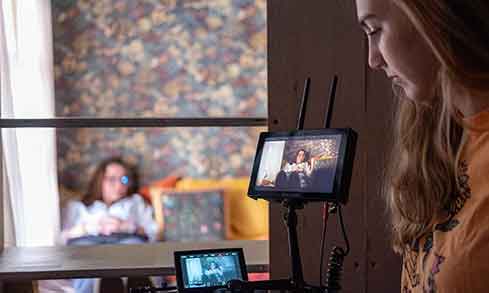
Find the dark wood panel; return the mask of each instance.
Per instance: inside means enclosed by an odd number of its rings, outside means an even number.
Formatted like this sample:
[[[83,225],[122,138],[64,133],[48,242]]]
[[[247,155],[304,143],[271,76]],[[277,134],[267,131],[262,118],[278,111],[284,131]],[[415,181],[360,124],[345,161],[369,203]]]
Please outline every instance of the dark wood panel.
[[[361,35],[356,23],[354,4],[342,1],[298,1],[268,0],[268,7],[268,50],[269,122],[270,130],[283,130],[295,128],[299,99],[305,77],[311,77],[310,99],[305,118],[305,128],[321,128],[324,124],[329,86],[334,74],[338,74],[340,79],[337,94],[337,99],[332,123],[332,127],[351,127],[360,133],[352,185],[350,195],[351,200],[343,211],[352,247],[351,253],[345,261],[344,288],[343,292],[365,292],[367,271],[366,250],[366,215],[365,200],[366,146],[361,134],[364,133],[365,103],[364,95],[365,85],[364,46]],[[299,215],[299,238],[306,281],[314,284],[318,284],[319,262],[319,252],[322,216],[321,204],[309,204]],[[286,233],[281,215],[282,209],[277,205],[271,205],[270,223],[271,259],[271,273],[274,278],[289,276],[288,251]],[[328,225],[328,254],[331,245],[343,244],[338,224],[334,218]]]
[[[389,146],[391,142],[391,127],[393,123],[393,113],[394,99],[390,83],[383,72],[375,72],[367,70],[367,90],[366,94],[367,102],[368,147],[367,152],[367,192],[368,258],[368,292],[400,292],[400,258],[394,254],[391,248],[388,230],[389,224],[384,202],[381,195],[382,175],[385,169],[386,156],[389,152]]]
[[[34,293],[38,292],[38,291],[34,289],[34,285],[33,282],[25,281],[21,281],[23,282],[5,282],[0,290],[0,293],[4,292],[13,293]]]
[[[269,64],[269,129],[274,130],[285,130],[295,128],[299,99],[305,77],[312,77],[309,105],[306,113],[305,128],[318,128],[323,125],[330,79],[336,72],[340,78],[332,127],[352,127],[360,133],[349,204],[345,208],[344,216],[352,245],[352,253],[345,261],[344,292],[399,292],[400,262],[389,245],[388,222],[380,192],[385,161],[389,145],[393,98],[389,83],[381,73],[374,73],[368,69],[366,44],[356,22],[354,1],[328,1],[268,0]],[[318,255],[321,225],[321,204],[311,204],[299,215],[299,234],[306,280],[317,284],[319,259]],[[282,219],[282,208],[277,205],[271,205],[270,223],[271,267],[272,278],[289,276],[289,265],[286,234]],[[337,221],[332,219],[329,224],[327,244],[340,244]]]

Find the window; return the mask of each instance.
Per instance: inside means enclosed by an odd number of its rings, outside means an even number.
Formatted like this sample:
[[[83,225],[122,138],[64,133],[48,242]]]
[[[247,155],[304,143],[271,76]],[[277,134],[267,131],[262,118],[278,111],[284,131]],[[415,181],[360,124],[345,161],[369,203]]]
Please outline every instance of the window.
[[[249,175],[258,133],[266,128],[266,1],[169,1],[163,5],[158,1],[79,1],[60,0],[52,2],[55,95],[54,106],[56,119],[1,119],[2,127],[56,127],[58,174],[58,184],[69,189],[83,190],[90,172],[99,160],[114,154],[122,155],[142,166],[142,185],[147,185],[162,178],[180,168],[184,176],[195,178],[245,177]],[[24,116],[15,118],[32,118]]]

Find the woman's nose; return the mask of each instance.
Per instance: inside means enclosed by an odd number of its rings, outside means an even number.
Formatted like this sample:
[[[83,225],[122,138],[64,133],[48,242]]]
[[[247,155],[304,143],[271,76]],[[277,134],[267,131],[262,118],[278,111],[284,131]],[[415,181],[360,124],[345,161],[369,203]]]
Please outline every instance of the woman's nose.
[[[369,46],[368,61],[370,68],[375,69],[380,69],[384,66],[385,62],[383,57],[377,45],[376,45],[371,42],[369,42]]]

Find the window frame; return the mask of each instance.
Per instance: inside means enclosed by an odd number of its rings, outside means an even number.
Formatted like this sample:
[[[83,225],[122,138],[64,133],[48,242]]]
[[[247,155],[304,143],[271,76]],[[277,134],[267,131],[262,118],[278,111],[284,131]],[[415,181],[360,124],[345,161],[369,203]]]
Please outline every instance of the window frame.
[[[47,118],[41,119],[19,118],[0,118],[0,130],[12,128],[109,128],[160,128],[183,127],[268,127],[268,118],[262,117],[203,117],[201,118]],[[3,204],[4,200],[3,143],[3,135],[0,135],[0,232],[0,253],[5,247],[5,240],[3,236],[5,229],[5,224],[4,220],[5,208]]]
[[[7,128],[123,128],[138,127],[152,128],[156,127],[160,128],[177,127],[251,127],[268,126],[268,119],[264,117],[203,117],[201,118],[47,118],[43,119],[15,118],[8,119],[4,118],[0,119],[0,129]]]

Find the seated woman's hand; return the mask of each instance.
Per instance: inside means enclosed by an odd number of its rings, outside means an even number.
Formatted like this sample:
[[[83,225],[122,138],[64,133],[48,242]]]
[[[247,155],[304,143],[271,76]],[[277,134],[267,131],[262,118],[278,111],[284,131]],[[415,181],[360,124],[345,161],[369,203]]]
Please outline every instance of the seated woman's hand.
[[[99,223],[100,225],[100,234],[107,235],[109,235],[115,233],[134,233],[136,229],[136,227],[133,221],[125,220],[116,217],[112,217],[108,216],[101,219]]]
[[[118,218],[109,216],[107,217],[101,218],[99,222],[100,230],[99,229],[100,234],[105,235],[109,235],[114,233],[121,232],[122,220]]]

